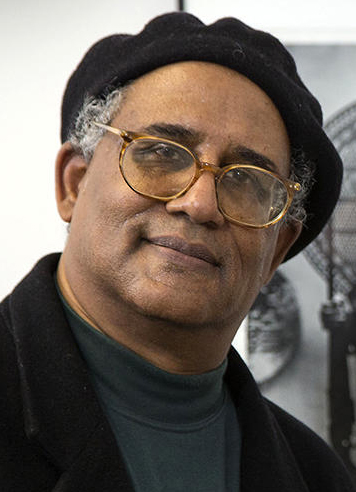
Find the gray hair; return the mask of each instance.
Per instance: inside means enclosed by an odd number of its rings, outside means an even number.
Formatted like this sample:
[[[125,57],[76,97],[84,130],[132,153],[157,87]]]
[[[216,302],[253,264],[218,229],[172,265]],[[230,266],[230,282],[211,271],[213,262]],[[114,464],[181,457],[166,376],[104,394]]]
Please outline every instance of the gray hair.
[[[75,122],[74,128],[71,132],[68,139],[77,153],[82,155],[88,165],[93,156],[96,146],[106,131],[93,124],[94,121],[104,124],[108,124],[112,121],[119,110],[125,96],[126,91],[129,85],[112,91],[105,97],[98,98],[92,97],[85,98],[84,102]]]
[[[69,141],[77,153],[83,156],[84,160],[89,164],[95,150],[96,146],[106,131],[91,123],[95,121],[105,124],[109,124],[114,118],[118,112],[124,100],[129,84],[122,87],[111,91],[107,96],[98,98],[86,98],[75,122],[75,126],[69,136]],[[313,177],[315,166],[313,162],[308,159],[302,149],[292,148],[291,155],[291,164],[290,179],[297,182],[301,185],[300,191],[296,193],[286,216],[286,221],[289,222],[295,220],[305,222],[307,214],[305,208],[305,202],[308,195],[314,182]]]
[[[301,188],[295,195],[286,216],[287,221],[297,220],[301,222],[305,222],[307,217],[307,213],[305,208],[305,204],[314,182],[315,163],[306,157],[305,152],[299,148],[291,148],[290,175],[290,179],[300,184]]]

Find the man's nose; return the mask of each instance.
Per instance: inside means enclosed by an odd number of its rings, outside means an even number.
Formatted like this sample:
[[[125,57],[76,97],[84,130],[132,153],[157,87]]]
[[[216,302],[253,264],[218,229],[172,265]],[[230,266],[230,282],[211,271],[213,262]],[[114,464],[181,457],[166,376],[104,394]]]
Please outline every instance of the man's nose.
[[[184,213],[189,217],[192,222],[202,224],[209,224],[218,227],[222,226],[225,220],[218,207],[215,185],[215,179],[214,174],[208,171],[203,171],[198,179],[188,191],[176,199],[173,199],[166,203],[166,209],[168,213]]]

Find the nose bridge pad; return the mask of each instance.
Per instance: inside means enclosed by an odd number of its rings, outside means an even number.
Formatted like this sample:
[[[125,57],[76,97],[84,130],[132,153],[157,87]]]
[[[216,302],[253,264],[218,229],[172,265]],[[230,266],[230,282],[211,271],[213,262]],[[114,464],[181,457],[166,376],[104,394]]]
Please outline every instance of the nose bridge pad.
[[[220,176],[221,172],[221,168],[218,166],[211,164],[207,162],[200,162],[200,174],[202,174],[202,172],[207,171],[212,172],[216,178]]]

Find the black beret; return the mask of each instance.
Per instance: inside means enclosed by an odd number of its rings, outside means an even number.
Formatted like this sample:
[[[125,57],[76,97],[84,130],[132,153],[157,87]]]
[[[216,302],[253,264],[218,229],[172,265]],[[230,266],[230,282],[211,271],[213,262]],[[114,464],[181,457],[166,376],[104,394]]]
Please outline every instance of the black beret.
[[[225,18],[207,26],[191,14],[177,12],[160,16],[154,19],[137,35],[118,34],[104,38],[91,47],[70,78],[63,98],[62,113],[62,142],[67,140],[86,96],[101,96],[110,89],[121,86],[159,67],[181,61],[203,61],[216,63],[233,69],[249,78],[267,93],[278,109],[286,125],[292,148],[303,149],[307,158],[316,163],[315,180],[306,204],[307,218],[300,236],[288,253],[286,260],[297,254],[317,236],[332,213],[340,192],[342,176],[342,162],[336,150],[322,128],[322,112],[318,102],[305,86],[298,75],[293,58],[280,42],[270,34],[256,30],[233,18]]]

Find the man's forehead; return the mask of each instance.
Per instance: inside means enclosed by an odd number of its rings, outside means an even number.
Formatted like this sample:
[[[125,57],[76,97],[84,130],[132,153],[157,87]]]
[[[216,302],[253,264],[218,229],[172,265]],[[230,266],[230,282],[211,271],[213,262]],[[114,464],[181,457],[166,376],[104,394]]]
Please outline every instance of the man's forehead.
[[[251,150],[250,154],[242,153],[249,163],[253,152],[265,157],[260,159],[264,167],[288,174],[290,151],[288,135],[285,125],[278,110],[266,93],[250,80],[233,70],[220,65],[206,62],[187,61],[168,65],[146,74],[130,84],[119,112],[114,121],[115,125],[128,130],[170,138],[190,147],[197,148],[202,142],[206,142],[215,149],[220,158],[226,158],[228,162],[241,159],[242,148]]]
[[[178,104],[178,112],[184,119],[184,113],[179,112],[187,101],[199,103],[199,112],[203,106],[210,108],[212,112],[221,108],[225,109],[227,113],[232,106],[238,106],[247,110],[250,116],[254,116],[257,124],[265,112],[272,113],[279,119],[283,120],[276,106],[263,89],[243,75],[236,71],[215,63],[195,61],[187,61],[169,64],[158,68],[130,82],[123,94],[122,107],[127,100],[133,100],[135,105],[150,106],[158,108],[169,99]],[[173,104],[163,108],[169,114],[174,114],[177,109]],[[216,122],[223,128],[226,124],[227,114],[225,117]],[[185,111],[194,112],[195,105],[184,107]],[[129,110],[134,111],[133,107]]]
[[[233,85],[234,80],[238,80],[240,85],[249,86],[253,86],[274,104],[264,90],[249,78],[237,70],[228,67],[222,64],[205,61],[201,61],[192,59],[188,60],[169,63],[154,69],[142,75],[131,81],[128,85],[129,90],[138,90],[141,86],[151,82],[160,83],[164,86],[165,80],[177,80],[178,83],[186,84],[187,91],[194,83],[191,77],[202,78],[209,76],[212,72],[213,76],[211,82],[211,88],[213,89],[220,86],[221,78],[229,79]]]

